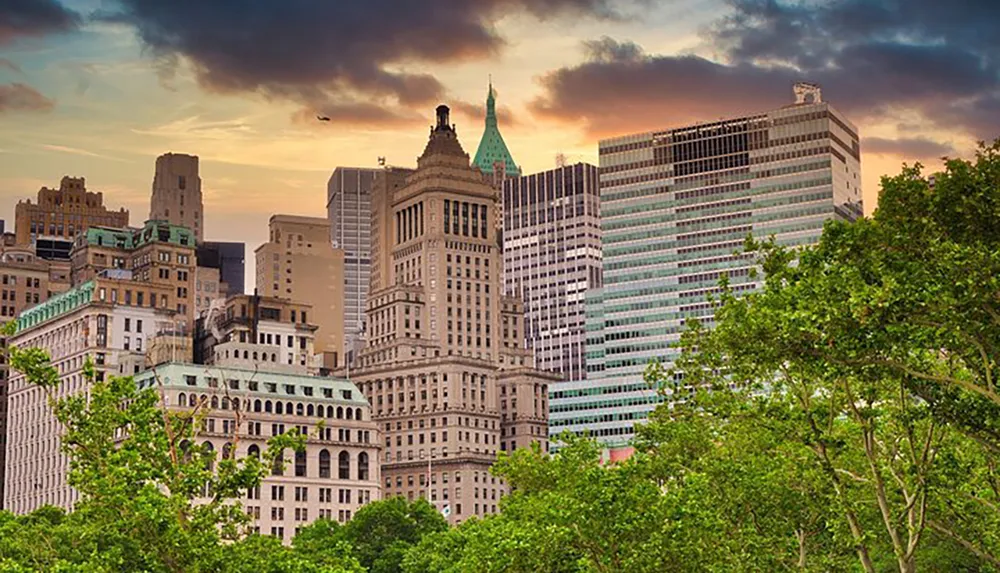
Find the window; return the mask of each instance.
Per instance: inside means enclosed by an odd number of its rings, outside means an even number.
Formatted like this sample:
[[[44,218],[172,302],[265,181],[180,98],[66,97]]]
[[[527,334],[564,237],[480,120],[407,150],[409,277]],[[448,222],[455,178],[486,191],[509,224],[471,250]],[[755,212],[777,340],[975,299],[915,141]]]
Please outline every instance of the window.
[[[319,452],[319,478],[331,478],[331,456],[329,450],[324,449]]]
[[[368,454],[365,452],[361,452],[358,457],[358,480],[363,481],[367,481],[369,478],[369,463]]]
[[[305,477],[307,473],[307,459],[305,449],[296,451],[295,456],[295,476],[300,477]]]
[[[350,457],[348,451],[341,451],[338,457],[338,479],[350,479]]]

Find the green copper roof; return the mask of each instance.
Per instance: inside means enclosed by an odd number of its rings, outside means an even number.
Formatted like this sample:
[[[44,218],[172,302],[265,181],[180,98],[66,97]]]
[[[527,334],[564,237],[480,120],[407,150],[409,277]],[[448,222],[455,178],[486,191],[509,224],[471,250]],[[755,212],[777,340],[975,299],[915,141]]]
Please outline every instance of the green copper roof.
[[[17,319],[17,332],[18,332],[63,315],[89,303],[93,300],[95,285],[94,281],[88,281],[66,292],[58,294],[44,302],[22,312]]]
[[[86,242],[92,245],[105,246],[128,250],[136,249],[154,241],[167,242],[183,246],[195,246],[194,236],[190,229],[170,224],[164,221],[151,220],[146,222],[141,229],[102,227],[96,226],[88,228],[85,237]]]
[[[514,177],[520,176],[521,171],[514,161],[507,147],[499,130],[495,109],[495,93],[490,82],[487,103],[487,112],[485,120],[485,129],[473,161],[474,165],[478,167],[485,173],[493,174],[495,162],[503,162],[507,176]]]

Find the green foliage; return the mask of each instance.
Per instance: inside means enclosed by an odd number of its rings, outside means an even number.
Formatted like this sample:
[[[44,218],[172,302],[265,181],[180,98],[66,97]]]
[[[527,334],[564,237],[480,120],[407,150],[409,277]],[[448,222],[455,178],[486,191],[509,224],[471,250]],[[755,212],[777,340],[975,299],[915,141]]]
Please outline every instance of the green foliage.
[[[399,571],[404,557],[408,549],[419,542],[427,534],[447,530],[447,524],[444,519],[430,503],[422,499],[410,502],[400,497],[392,497],[381,502],[367,505],[361,508],[343,528],[343,539],[350,545],[361,564],[373,573],[389,573]]]

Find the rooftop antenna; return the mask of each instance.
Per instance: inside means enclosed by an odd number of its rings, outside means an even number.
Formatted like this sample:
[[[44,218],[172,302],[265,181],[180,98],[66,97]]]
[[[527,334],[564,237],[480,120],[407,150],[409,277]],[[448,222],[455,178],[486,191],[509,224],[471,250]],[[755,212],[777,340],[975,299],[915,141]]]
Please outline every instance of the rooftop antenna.
[[[380,156],[376,159],[378,160],[378,165],[382,167],[386,166],[386,157],[384,156]]]

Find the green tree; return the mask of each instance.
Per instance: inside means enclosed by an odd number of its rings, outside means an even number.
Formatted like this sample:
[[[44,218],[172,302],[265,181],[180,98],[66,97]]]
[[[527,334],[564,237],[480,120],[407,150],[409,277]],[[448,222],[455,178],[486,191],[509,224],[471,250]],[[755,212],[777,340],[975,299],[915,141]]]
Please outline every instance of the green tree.
[[[371,573],[389,573],[399,571],[405,554],[410,547],[419,543],[424,536],[447,529],[447,523],[432,505],[422,498],[410,503],[401,497],[391,497],[385,500],[371,503],[358,510],[350,521],[341,528],[342,537],[353,549],[354,554],[362,565]]]
[[[38,570],[71,570],[75,566],[90,571],[220,571],[222,541],[239,539],[244,533],[248,518],[235,499],[259,483],[283,448],[301,448],[301,438],[294,435],[273,436],[261,458],[216,459],[215,452],[197,447],[186,448],[196,434],[198,412],[171,412],[161,405],[161,397],[154,389],[138,390],[131,377],[98,378],[89,360],[84,368],[89,392],[58,398],[59,375],[45,352],[36,348],[9,348],[9,364],[46,392],[55,417],[62,428],[62,448],[71,460],[68,481],[81,495],[71,514],[45,509],[25,517],[4,516],[0,522],[7,533],[0,545],[0,562]]]

